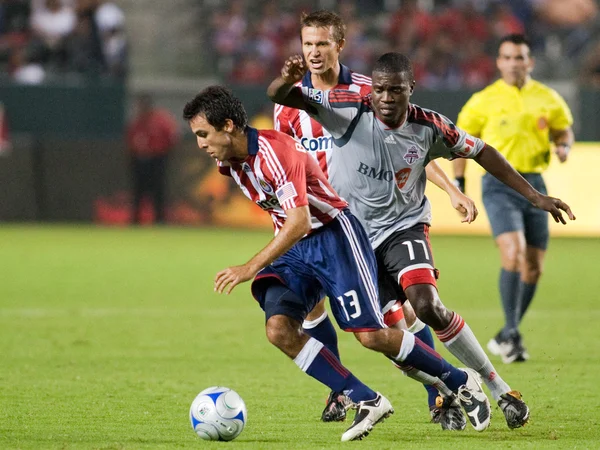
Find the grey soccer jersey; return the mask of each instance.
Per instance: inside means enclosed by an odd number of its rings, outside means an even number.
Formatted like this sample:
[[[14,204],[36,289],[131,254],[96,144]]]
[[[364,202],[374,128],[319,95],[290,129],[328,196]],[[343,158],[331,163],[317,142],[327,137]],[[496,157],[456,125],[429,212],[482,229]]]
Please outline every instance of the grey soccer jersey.
[[[348,203],[367,231],[373,248],[377,248],[393,232],[409,228],[418,223],[431,223],[431,206],[424,194],[426,182],[425,166],[433,159],[440,157],[451,159],[458,157],[474,158],[484,148],[484,142],[457,128],[449,119],[438,113],[410,104],[406,121],[399,128],[391,129],[376,118],[370,106],[370,98],[351,91],[341,90],[324,91],[303,87],[302,92],[305,100],[309,105],[307,112],[332,134],[333,144],[328,177],[331,184]]]

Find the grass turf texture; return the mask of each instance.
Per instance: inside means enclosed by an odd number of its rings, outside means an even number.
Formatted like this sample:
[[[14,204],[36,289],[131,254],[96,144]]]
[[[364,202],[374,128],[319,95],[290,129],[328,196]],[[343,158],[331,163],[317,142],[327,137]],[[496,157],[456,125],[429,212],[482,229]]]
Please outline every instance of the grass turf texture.
[[[361,443],[339,443],[340,436],[348,424],[325,424],[318,421],[327,392],[265,340],[262,312],[249,294],[249,284],[238,286],[229,297],[212,293],[213,274],[226,266],[243,263],[270,239],[270,233],[204,229],[107,229],[88,227],[2,226],[0,232],[0,449],[38,449],[234,448],[238,449],[395,448],[599,448],[600,398],[597,379],[600,368],[598,345],[600,308],[597,302],[599,239],[552,239],[545,274],[532,308],[521,328],[532,359],[524,364],[503,365],[498,358],[491,359],[511,386],[522,391],[532,410],[531,423],[524,429],[508,431],[501,411],[494,405],[492,424],[488,431],[443,432],[438,426],[428,423],[425,389],[403,376],[382,357],[362,348],[350,334],[340,335],[341,359],[358,377],[390,398],[397,412]],[[503,322],[496,289],[499,258],[490,238],[436,236],[432,236],[437,266],[441,270],[440,289],[443,302],[461,313],[484,345]],[[200,441],[190,429],[188,407],[199,390],[221,384],[237,390],[247,403],[249,419],[241,437],[230,443]],[[457,361],[436,342],[438,350],[453,363]]]

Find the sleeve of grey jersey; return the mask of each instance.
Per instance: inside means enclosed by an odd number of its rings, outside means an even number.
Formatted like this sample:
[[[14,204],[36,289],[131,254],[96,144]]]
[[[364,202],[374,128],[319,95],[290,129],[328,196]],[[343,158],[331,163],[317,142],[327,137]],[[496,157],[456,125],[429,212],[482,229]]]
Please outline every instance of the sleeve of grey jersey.
[[[450,160],[458,158],[475,158],[483,149],[485,144],[482,140],[471,135],[459,128],[455,127],[453,123],[446,119],[447,123],[452,126],[441,128],[436,127],[433,136],[433,142],[429,154],[431,160],[441,157]]]
[[[332,91],[328,90],[325,91],[306,87],[302,87],[302,93],[305,101],[308,105],[307,112],[312,118],[318,122],[335,138],[341,138],[346,132],[359,111],[360,103],[351,101],[345,102],[336,101],[333,107],[329,100]]]

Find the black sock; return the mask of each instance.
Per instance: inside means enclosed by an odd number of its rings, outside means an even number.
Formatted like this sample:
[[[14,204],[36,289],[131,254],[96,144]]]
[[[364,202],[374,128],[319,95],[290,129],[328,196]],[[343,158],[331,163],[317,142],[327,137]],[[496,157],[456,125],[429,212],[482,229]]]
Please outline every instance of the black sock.
[[[520,272],[513,272],[502,269],[500,274],[499,285],[500,294],[505,317],[505,326],[501,333],[501,339],[506,339],[511,331],[517,330],[518,324],[519,313],[518,306],[521,279],[520,281]]]
[[[521,288],[519,296],[519,322],[520,322],[528,309],[535,294],[537,286],[537,284],[532,284],[521,282]]]

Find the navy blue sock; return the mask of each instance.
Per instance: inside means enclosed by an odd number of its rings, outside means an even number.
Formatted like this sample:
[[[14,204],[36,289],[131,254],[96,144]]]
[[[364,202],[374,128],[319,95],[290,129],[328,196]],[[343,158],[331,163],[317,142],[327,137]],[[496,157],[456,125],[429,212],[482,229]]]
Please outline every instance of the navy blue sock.
[[[466,383],[467,378],[467,374],[453,366],[441,357],[437,352],[426,345],[419,339],[415,337],[415,343],[412,351],[406,357],[402,363],[412,366],[430,375],[436,376],[442,380],[448,387],[451,391],[456,392],[460,386]]]
[[[426,324],[419,332],[414,333],[415,337],[419,339],[429,347],[434,349],[434,341],[429,327]],[[430,385],[424,385],[428,395],[428,404],[430,407],[436,405],[436,399],[439,394],[438,390],[434,386]]]
[[[338,338],[334,327],[328,315],[324,319],[314,327],[308,328],[303,327],[303,331],[310,336],[316,339],[322,343],[335,355],[338,360],[340,360],[340,356],[338,346]]]
[[[328,386],[332,391],[339,392],[343,392],[351,398],[353,402],[358,402],[375,398],[377,394],[353,375],[349,370],[345,368],[332,352],[325,347],[322,347],[307,367],[303,367],[298,360],[296,362],[305,372],[322,383]],[[310,340],[306,345],[314,348],[316,341]]]

